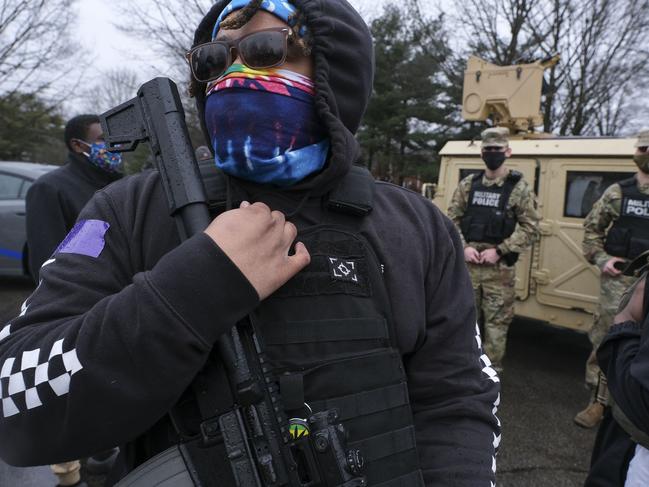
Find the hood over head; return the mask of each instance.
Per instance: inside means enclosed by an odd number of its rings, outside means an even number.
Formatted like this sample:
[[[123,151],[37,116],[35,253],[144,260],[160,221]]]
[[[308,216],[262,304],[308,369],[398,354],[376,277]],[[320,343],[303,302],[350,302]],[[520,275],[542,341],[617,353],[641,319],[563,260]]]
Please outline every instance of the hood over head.
[[[316,112],[329,133],[331,144],[331,153],[325,168],[320,172],[291,187],[286,190],[329,189],[334,182],[347,173],[351,165],[360,159],[360,147],[354,135],[358,128],[371,95],[374,71],[374,59],[372,39],[369,29],[355,9],[345,0],[291,0],[291,4],[298,9],[308,29],[314,63],[315,102]],[[215,23],[223,9],[229,4],[231,0],[220,0],[211,9],[199,24],[194,37],[194,46],[210,41]],[[210,138],[205,126],[205,84],[198,83],[195,90],[196,102],[203,131],[210,146]]]

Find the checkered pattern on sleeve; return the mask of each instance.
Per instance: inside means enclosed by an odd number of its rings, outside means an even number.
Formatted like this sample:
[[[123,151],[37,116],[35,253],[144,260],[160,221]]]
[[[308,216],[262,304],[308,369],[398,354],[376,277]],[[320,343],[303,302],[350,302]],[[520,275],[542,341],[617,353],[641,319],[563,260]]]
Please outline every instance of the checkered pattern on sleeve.
[[[72,376],[83,368],[77,356],[76,349],[72,348],[65,352],[64,339],[60,339],[54,343],[49,352],[39,349],[28,351],[23,351],[19,357],[13,357],[5,360],[0,370],[0,397],[2,408],[2,414],[6,418],[38,407],[55,397],[62,396],[68,393]]]

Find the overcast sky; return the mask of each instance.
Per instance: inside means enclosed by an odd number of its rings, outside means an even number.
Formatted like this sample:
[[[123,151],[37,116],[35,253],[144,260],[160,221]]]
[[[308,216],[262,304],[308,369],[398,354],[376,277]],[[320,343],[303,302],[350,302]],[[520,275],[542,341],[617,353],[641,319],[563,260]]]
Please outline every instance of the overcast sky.
[[[158,75],[164,75],[165,63],[156,63],[155,57],[146,44],[119,31],[114,25],[120,21],[119,11],[115,6],[115,2],[108,0],[80,0],[77,5],[78,10],[77,25],[70,31],[77,34],[77,39],[85,51],[91,62],[86,78],[93,83],[100,79],[100,72],[117,67],[126,67],[134,70],[143,82]],[[350,3],[362,13],[366,19],[377,13],[388,0],[350,0]],[[88,109],[84,104],[80,97],[76,97],[73,102],[67,104],[65,108],[74,114]],[[150,63],[142,62],[142,58],[151,59]],[[134,53],[144,53],[135,58]]]

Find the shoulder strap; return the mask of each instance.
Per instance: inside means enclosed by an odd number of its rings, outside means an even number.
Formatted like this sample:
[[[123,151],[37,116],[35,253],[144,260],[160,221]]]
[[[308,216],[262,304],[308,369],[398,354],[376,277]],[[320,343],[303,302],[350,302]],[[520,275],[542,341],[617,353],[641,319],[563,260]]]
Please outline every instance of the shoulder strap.
[[[472,188],[477,185],[481,184],[483,176],[484,176],[485,172],[486,171],[482,170],[480,171],[471,175],[472,179]]]
[[[473,195],[477,188],[482,184],[482,181],[485,171],[483,170],[478,172],[470,175],[471,179],[471,183],[469,193],[469,201],[473,201]]]
[[[631,440],[649,449],[649,435],[633,424],[633,423],[619,407],[614,401],[612,407],[612,412],[613,416],[620,426],[631,436]]]
[[[369,170],[363,166],[353,165],[347,174],[331,192],[326,204],[328,209],[332,211],[362,217],[367,215],[372,211],[375,191],[375,181]]]
[[[332,211],[358,216],[365,216],[372,211],[374,198],[375,186],[374,179],[369,170],[363,166],[353,165],[347,174],[331,192],[327,201],[327,208]],[[216,167],[212,160],[199,162],[199,169],[211,210],[224,211],[226,206],[227,196],[227,180],[225,174]]]
[[[513,170],[509,172],[509,173],[505,180],[503,190],[502,196],[500,202],[500,209],[505,210],[509,199],[513,190],[518,183],[523,177],[522,173]]]
[[[618,182],[618,183],[624,191],[625,188],[633,188],[635,187],[637,183],[636,178],[635,176],[623,180]]]
[[[226,176],[221,170],[217,168],[213,160],[198,161],[200,175],[202,179],[210,210],[220,212],[225,211],[227,202],[227,195],[228,189]]]

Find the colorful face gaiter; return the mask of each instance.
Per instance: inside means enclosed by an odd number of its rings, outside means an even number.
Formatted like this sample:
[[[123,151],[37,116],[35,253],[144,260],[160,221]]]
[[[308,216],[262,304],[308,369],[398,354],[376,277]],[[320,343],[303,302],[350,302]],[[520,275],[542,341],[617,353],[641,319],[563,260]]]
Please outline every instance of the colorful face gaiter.
[[[122,159],[121,154],[107,151],[105,141],[97,142],[90,144],[82,140],[82,142],[90,148],[90,153],[84,152],[84,154],[93,165],[109,173],[117,173],[121,172],[122,166]]]
[[[227,174],[257,183],[286,187],[294,184],[321,169],[325,164],[329,149],[329,139],[315,112],[313,82],[308,78],[297,73],[281,69],[255,70],[236,63],[219,79],[208,85],[205,114],[206,124],[212,141],[217,166]]]

